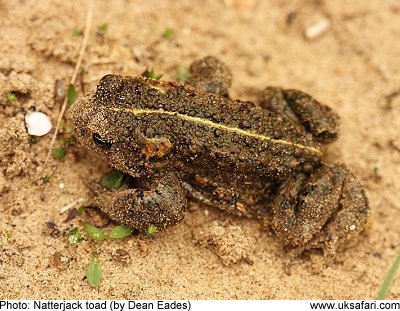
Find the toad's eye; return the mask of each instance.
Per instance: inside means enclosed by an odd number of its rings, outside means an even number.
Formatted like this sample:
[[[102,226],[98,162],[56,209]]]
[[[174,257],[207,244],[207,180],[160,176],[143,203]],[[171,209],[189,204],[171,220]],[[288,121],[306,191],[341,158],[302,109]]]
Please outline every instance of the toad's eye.
[[[100,147],[108,149],[111,148],[112,144],[112,143],[105,140],[97,133],[93,133],[92,138],[96,145],[98,145]]]

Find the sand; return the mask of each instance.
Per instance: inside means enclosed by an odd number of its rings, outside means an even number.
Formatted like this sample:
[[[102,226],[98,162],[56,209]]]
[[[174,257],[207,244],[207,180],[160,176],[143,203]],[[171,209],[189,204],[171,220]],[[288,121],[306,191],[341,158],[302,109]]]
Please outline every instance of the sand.
[[[139,76],[147,67],[163,74],[165,80],[177,80],[177,70],[206,55],[216,55],[231,67],[234,77],[231,93],[232,98],[251,99],[255,91],[269,85],[301,89],[335,109],[342,116],[340,138],[326,149],[326,161],[344,162],[360,179],[368,195],[371,211],[367,229],[348,249],[329,262],[314,253],[296,260],[288,276],[283,268],[287,253],[270,229],[262,227],[257,221],[230,216],[220,211],[193,203],[185,219],[177,226],[149,237],[134,235],[125,239],[97,242],[89,239],[72,246],[62,234],[91,217],[87,215],[68,220],[65,206],[77,207],[91,195],[86,183],[100,178],[109,168],[78,146],[72,146],[63,160],[51,159],[44,172],[51,179],[47,184],[37,179],[37,174],[42,168],[51,138],[51,133],[34,141],[27,135],[23,119],[26,113],[35,110],[47,113],[55,124],[60,108],[60,100],[54,98],[54,82],[68,84],[82,39],[78,32],[85,26],[86,1],[0,1],[0,8],[0,247],[0,299],[279,299],[373,299],[389,267],[400,247],[400,139],[400,96],[395,96],[400,89],[400,32],[400,2],[379,0],[325,1],[235,0],[194,2],[190,1],[120,1],[95,1],[93,26],[83,64],[84,74],[78,77],[77,90],[79,96],[94,88],[99,78],[108,73]],[[96,253],[104,270],[99,288],[91,288],[85,279],[87,264]],[[314,38],[305,38],[306,28],[327,19],[328,28]],[[400,279],[396,279],[387,298],[400,299]],[[162,35],[167,28],[174,30],[171,38]],[[105,23],[109,25],[104,33],[96,27]],[[10,91],[16,95],[16,100],[6,100]],[[115,224],[109,224],[102,228],[108,232]]]

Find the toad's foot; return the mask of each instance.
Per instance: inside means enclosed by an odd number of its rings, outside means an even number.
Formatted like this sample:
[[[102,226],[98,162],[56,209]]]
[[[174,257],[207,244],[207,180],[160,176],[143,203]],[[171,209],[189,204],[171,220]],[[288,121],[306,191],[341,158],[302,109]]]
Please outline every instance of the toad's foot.
[[[169,174],[157,179],[147,180],[143,179],[140,180],[138,189],[102,190],[91,205],[98,207],[112,219],[117,222],[142,231],[146,230],[150,225],[154,225],[160,230],[175,224],[183,219],[186,209],[186,202],[185,193],[180,180],[175,174]]]
[[[278,113],[289,120],[293,123],[300,125],[308,132],[310,132],[316,140],[322,143],[328,143],[337,138],[337,135],[339,123],[339,117],[330,107],[323,105],[306,93],[297,90],[289,89],[287,90],[275,87],[268,87],[259,93],[259,103],[261,107]]]
[[[356,236],[363,230],[366,224],[368,211],[368,203],[363,189],[352,173],[342,165],[332,165],[322,164],[311,176],[299,175],[282,184],[273,204],[273,218],[272,225],[277,235],[288,245],[295,247],[297,255],[308,249],[319,248],[333,255],[336,249]]]

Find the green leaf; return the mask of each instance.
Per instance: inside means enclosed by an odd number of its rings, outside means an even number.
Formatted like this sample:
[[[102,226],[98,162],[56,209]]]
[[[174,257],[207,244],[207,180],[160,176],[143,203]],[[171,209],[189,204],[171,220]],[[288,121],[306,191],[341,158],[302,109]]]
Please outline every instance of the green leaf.
[[[91,224],[87,223],[84,226],[86,231],[90,238],[91,238],[98,241],[104,241],[105,237],[104,232],[100,229]]]
[[[163,37],[166,38],[171,38],[175,35],[175,31],[173,29],[169,28],[165,28],[162,34]]]
[[[113,170],[111,171],[102,177],[101,181],[101,185],[106,188],[109,189],[117,189],[121,187],[123,182],[124,173],[121,172],[117,170]]]
[[[77,96],[76,91],[74,84],[69,84],[67,93],[68,103],[69,106],[73,104],[76,100]]]
[[[118,225],[111,230],[108,236],[109,236],[109,238],[115,239],[124,238],[132,234],[133,230],[133,228],[121,225]]]
[[[87,272],[87,280],[89,285],[93,287],[97,287],[100,283],[102,275],[102,272],[101,265],[97,257],[93,257],[89,263],[88,265]]]
[[[17,98],[15,94],[13,93],[8,93],[7,95],[6,93],[6,98],[8,102],[14,102],[16,99]]]
[[[182,66],[178,68],[177,73],[178,79],[184,82],[186,82],[188,80],[189,76],[189,68],[186,66]]]
[[[391,97],[386,97],[385,104],[385,108],[389,110],[391,110],[393,107],[393,98]]]
[[[60,160],[61,159],[65,157],[66,153],[65,149],[60,147],[59,148],[55,148],[52,152],[52,156],[55,158]]]
[[[86,206],[81,205],[77,210],[77,216],[81,216],[83,214],[85,207]]]
[[[108,23],[103,23],[97,26],[97,31],[98,33],[103,35],[104,34],[105,34],[108,29]]]
[[[146,230],[146,232],[148,235],[152,235],[156,233],[158,231],[156,226],[152,224],[150,224]]]
[[[50,177],[46,175],[47,176],[45,176],[41,178],[43,183],[46,184],[50,182]]]
[[[150,70],[146,69],[142,74],[142,76],[148,78],[156,80],[158,80],[164,75],[156,73],[153,69]]]
[[[395,277],[396,273],[400,266],[400,252],[399,252],[396,257],[382,284],[376,298],[377,300],[381,300],[386,299],[393,281]]]
[[[66,140],[63,138],[61,138],[59,142],[60,148],[65,149],[67,141],[66,143]]]
[[[74,227],[69,231],[67,235],[68,241],[72,244],[76,244],[82,242],[84,240],[77,227]]]
[[[68,123],[63,119],[62,119],[60,123],[60,129],[61,131],[66,133],[69,134],[73,131],[72,130]]]
[[[77,27],[74,27],[72,30],[72,34],[75,36],[81,36],[83,35],[83,31]]]

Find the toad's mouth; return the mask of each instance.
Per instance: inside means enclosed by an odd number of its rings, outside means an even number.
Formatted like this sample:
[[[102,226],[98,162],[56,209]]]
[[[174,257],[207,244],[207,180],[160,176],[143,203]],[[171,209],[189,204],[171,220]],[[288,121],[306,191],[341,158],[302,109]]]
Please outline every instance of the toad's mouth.
[[[152,114],[157,115],[166,115],[174,117],[189,122],[202,125],[216,129],[237,134],[237,135],[254,138],[261,141],[271,142],[272,143],[291,146],[305,150],[306,150],[319,156],[321,158],[323,154],[322,151],[318,148],[297,143],[288,140],[282,139],[277,139],[269,137],[265,135],[242,129],[237,127],[233,127],[223,124],[214,122],[208,119],[203,118],[164,110],[160,109],[127,108],[105,107],[105,109],[117,112],[125,112],[130,113],[134,115],[148,115]]]

